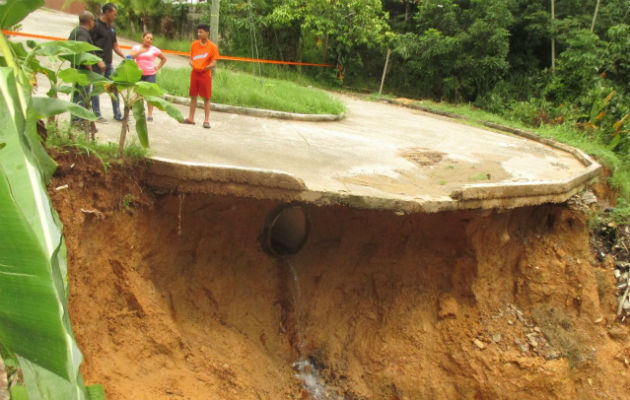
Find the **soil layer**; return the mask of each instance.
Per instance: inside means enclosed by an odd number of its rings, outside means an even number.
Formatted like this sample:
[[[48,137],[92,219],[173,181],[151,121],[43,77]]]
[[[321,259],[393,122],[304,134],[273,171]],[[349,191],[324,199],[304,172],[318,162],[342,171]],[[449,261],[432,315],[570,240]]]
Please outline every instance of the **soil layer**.
[[[281,260],[264,253],[258,240],[267,216],[278,204],[272,200],[209,195],[155,194],[141,184],[144,166],[112,166],[105,172],[98,161],[73,154],[58,154],[59,167],[49,191],[63,224],[68,254],[71,317],[77,341],[86,358],[81,370],[87,383],[103,383],[108,399],[308,399],[291,363],[307,357],[327,382],[330,397],[349,399],[625,399],[630,391],[628,326],[616,322],[613,265],[597,262],[591,254],[585,215],[561,205],[546,205],[499,212],[459,212],[397,216],[390,212],[306,206],[312,230],[301,252]]]

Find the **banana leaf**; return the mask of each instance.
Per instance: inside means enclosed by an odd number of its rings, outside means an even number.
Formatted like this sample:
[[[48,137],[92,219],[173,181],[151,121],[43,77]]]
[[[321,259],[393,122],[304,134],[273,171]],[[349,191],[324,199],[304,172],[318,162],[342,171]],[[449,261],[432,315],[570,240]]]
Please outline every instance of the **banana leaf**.
[[[145,96],[144,99],[148,102],[162,111],[166,111],[169,116],[173,118],[179,122],[183,121],[184,118],[178,108],[171,103],[159,97],[149,96]]]
[[[132,106],[133,115],[136,122],[135,129],[140,143],[143,147],[148,148],[149,146],[148,132],[146,119],[144,107],[144,103],[141,101],[136,101]]]
[[[7,29],[19,22],[30,13],[45,4],[43,0],[9,0],[0,2],[0,29]]]
[[[86,391],[79,373],[79,366],[82,356],[73,338],[67,307],[67,271],[64,246],[59,221],[47,195],[45,182],[53,173],[55,164],[44,150],[36,131],[36,122],[29,87],[18,83],[26,80],[18,68],[0,67],[0,143],[6,144],[0,151],[0,253],[0,342],[15,355],[20,365],[29,399],[81,400],[86,398]]]

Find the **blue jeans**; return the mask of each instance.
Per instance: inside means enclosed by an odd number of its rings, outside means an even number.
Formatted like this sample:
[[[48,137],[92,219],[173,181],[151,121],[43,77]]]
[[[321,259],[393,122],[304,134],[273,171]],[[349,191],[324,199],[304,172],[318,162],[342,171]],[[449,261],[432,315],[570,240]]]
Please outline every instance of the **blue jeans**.
[[[116,94],[116,100],[112,99],[112,107],[114,115],[114,119],[121,120],[122,116],[120,111],[118,94]],[[100,108],[99,96],[93,96],[91,99],[92,104],[92,108],[94,112],[97,117],[102,117],[101,113]],[[109,78],[113,72],[113,65],[110,63],[106,63],[106,69],[104,75],[107,78]]]

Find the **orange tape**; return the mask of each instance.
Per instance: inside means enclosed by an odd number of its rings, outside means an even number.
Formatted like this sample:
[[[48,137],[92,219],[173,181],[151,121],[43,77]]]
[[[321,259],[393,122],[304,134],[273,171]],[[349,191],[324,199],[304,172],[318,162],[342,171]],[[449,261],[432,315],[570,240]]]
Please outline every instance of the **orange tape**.
[[[306,63],[274,60],[256,59],[251,58],[227,56],[219,56],[219,60],[235,61],[264,63],[271,64],[294,65],[305,66],[328,67],[334,67],[333,65],[327,64]],[[67,40],[67,39],[55,37],[33,34],[3,30],[2,31],[3,34],[13,36],[21,36],[40,39],[59,41]],[[186,52],[171,50],[162,50],[163,53],[179,55],[190,57],[190,53]],[[120,48],[127,49],[131,49],[131,46],[125,45],[119,45]]]

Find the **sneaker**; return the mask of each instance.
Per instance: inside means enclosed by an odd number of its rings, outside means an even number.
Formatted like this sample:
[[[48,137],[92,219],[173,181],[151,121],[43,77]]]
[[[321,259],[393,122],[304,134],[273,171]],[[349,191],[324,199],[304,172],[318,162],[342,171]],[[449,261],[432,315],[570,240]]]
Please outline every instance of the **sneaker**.
[[[98,118],[96,122],[102,123],[104,124],[109,122],[108,120],[101,116],[99,117]]]
[[[119,122],[122,122],[123,120],[123,118],[121,117],[114,117],[114,121],[115,120]]]

